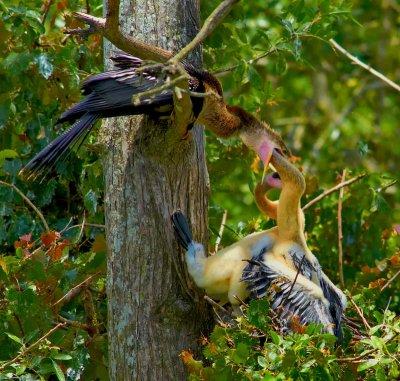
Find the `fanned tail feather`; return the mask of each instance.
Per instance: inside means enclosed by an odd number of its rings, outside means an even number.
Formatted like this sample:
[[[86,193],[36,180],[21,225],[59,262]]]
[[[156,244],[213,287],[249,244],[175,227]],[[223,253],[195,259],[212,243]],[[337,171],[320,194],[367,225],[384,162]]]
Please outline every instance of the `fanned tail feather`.
[[[39,177],[45,177],[47,173],[51,170],[59,159],[63,156],[79,142],[83,141],[86,136],[88,135],[99,116],[96,114],[90,114],[88,113],[84,115],[67,130],[36,155],[21,171],[20,175],[28,179],[35,179]]]
[[[189,244],[193,242],[193,237],[187,220],[183,213],[179,211],[175,211],[171,216],[172,224],[178,241],[181,246],[186,250],[188,250]]]

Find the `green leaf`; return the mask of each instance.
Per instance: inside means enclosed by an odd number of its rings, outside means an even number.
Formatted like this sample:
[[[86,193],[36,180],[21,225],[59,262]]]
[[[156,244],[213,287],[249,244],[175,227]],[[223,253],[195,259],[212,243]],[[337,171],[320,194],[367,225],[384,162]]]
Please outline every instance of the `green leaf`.
[[[51,75],[53,71],[53,66],[47,54],[43,53],[36,57],[35,61],[39,68],[39,71],[45,79],[48,79]]]
[[[361,372],[370,368],[378,364],[379,360],[378,358],[373,358],[375,359],[370,359],[360,364],[357,369],[358,372]]]
[[[13,334],[9,333],[10,332],[5,332],[6,335],[11,339],[21,345],[23,345],[23,343],[22,339]]]
[[[265,358],[266,357],[260,356],[258,356],[257,359],[258,364],[263,368],[266,368],[267,364],[267,362]]]
[[[90,189],[86,194],[84,197],[84,204],[90,214],[95,214],[97,210],[97,197],[96,193],[92,190]]]
[[[0,151],[0,166],[2,165],[5,159],[10,159],[18,157],[18,153],[16,151],[9,149],[5,149]]]
[[[70,355],[62,353],[58,353],[54,355],[53,354],[52,359],[57,360],[67,361],[72,359],[73,357]]]
[[[53,360],[52,361],[53,367],[56,374],[58,380],[61,381],[65,381],[65,377],[63,372],[57,363]]]

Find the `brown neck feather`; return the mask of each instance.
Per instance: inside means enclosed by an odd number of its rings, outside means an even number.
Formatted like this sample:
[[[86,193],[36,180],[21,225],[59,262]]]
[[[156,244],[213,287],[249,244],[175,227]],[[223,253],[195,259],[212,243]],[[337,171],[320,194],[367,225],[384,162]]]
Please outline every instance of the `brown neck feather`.
[[[217,136],[225,138],[232,136],[240,130],[242,126],[242,121],[239,115],[230,111],[230,106],[226,105],[222,98],[220,97],[215,88],[205,83],[205,91],[216,96],[210,95],[206,97],[205,96],[202,110],[197,120],[200,124],[204,124],[207,129],[215,133]]]

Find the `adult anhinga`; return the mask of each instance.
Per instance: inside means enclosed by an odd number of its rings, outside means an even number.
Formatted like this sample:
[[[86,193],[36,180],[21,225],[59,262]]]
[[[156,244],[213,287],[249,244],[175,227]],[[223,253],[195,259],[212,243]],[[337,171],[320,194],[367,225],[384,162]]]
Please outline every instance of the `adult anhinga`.
[[[155,118],[170,116],[174,108],[174,102],[173,89],[168,89],[152,95],[139,97],[135,102],[131,101],[136,95],[155,88],[163,84],[166,79],[166,74],[161,75],[155,68],[139,69],[144,64],[141,59],[123,53],[119,53],[112,57],[116,69],[89,77],[82,85],[82,90],[85,98],[65,112],[59,118],[58,123],[66,122],[73,125],[34,157],[23,169],[20,174],[34,178],[46,174],[66,152],[78,145],[85,139],[98,119],[116,116],[146,114]],[[191,92],[201,93],[205,96],[191,96],[193,120],[187,127],[188,131],[193,125],[193,121],[201,124],[220,137],[226,138],[234,135],[239,136],[246,145],[257,153],[267,167],[274,147],[279,148],[283,153],[287,153],[287,148],[278,134],[266,124],[239,107],[227,105],[223,100],[222,87],[218,80],[208,72],[197,69],[188,63],[182,63],[189,76],[188,87]]]
[[[275,175],[274,187],[281,187],[281,192],[277,206],[277,229],[278,238],[272,250],[261,250],[259,255],[253,258],[243,272],[243,279],[246,283],[252,297],[259,298],[268,295],[272,298],[272,308],[279,310],[282,324],[284,328],[289,329],[293,316],[298,316],[301,324],[306,324],[311,322],[322,323],[327,331],[333,333],[337,336],[341,337],[341,318],[346,305],[346,298],[341,290],[334,285],[322,270],[318,260],[307,247],[304,231],[304,215],[300,206],[300,200],[305,188],[304,178],[298,169],[279,153],[273,152],[272,162],[279,175],[279,181]]]

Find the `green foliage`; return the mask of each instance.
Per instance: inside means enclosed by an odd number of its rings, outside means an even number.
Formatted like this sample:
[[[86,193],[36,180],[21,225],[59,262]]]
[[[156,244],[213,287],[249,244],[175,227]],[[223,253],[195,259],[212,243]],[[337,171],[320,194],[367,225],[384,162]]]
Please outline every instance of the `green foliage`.
[[[248,307],[244,308],[244,314],[236,319],[235,324],[226,324],[216,326],[206,343],[203,352],[205,360],[203,364],[195,360],[188,352],[181,357],[190,371],[190,380],[263,380],[267,381],[290,380],[353,380],[357,379],[378,380],[397,380],[400,375],[398,364],[400,357],[400,319],[391,311],[378,312],[375,308],[364,317],[372,326],[367,330],[361,327],[362,323],[361,319],[352,319],[353,325],[352,332],[345,328],[346,333],[345,342],[338,344],[334,336],[321,331],[321,327],[314,325],[294,327],[294,333],[283,336],[279,333],[272,317],[266,322],[268,315],[268,303],[264,300],[253,300]],[[365,300],[365,295],[360,294],[355,297],[360,307],[368,309]],[[349,317],[357,313],[350,307],[348,313]],[[371,298],[371,293],[366,289],[366,293]],[[354,326],[360,327],[354,330]]]
[[[0,380],[32,375],[30,379],[45,379],[54,374],[58,380],[65,380],[65,373],[71,381],[79,377],[85,379],[106,378],[106,360],[105,323],[106,319],[105,280],[103,276],[105,265],[105,247],[99,239],[91,246],[84,248],[60,237],[59,233],[51,231],[41,235],[40,240],[32,241],[32,234],[25,235],[15,243],[15,255],[0,256],[0,319],[2,323],[2,333],[0,337]],[[80,234],[81,226],[67,228],[76,234]]]
[[[400,158],[398,146],[399,94],[333,50],[327,41],[333,37],[352,53],[394,80],[398,79],[399,56],[397,31],[400,8],[393,1],[385,2],[309,0],[254,0],[238,2],[232,12],[207,40],[204,49],[205,67],[219,74],[228,103],[240,105],[271,124],[280,133],[298,158],[308,180],[303,205],[334,184],[343,169],[347,168],[347,178],[364,172],[368,175],[344,191],[342,219],[343,225],[344,277],[348,290],[363,313],[369,327],[365,328],[359,313],[351,303],[346,315],[355,323],[345,329],[345,342],[337,349],[331,336],[321,333],[317,327],[299,328],[301,332],[286,336],[276,333],[266,300],[252,303],[235,325],[216,327],[204,349],[204,362],[196,360],[187,352],[181,355],[195,379],[229,380],[344,379],[390,380],[399,378],[398,366],[400,294],[399,209],[400,196],[397,183]],[[80,98],[79,85],[84,76],[102,70],[100,38],[95,35],[84,41],[64,35],[62,29],[79,27],[71,15],[84,3],[76,1],[0,0],[0,181],[15,185],[40,209],[51,229],[60,233],[43,234],[43,225],[38,214],[12,187],[0,185],[0,379],[107,379],[106,364],[104,268],[103,201],[102,171],[94,135],[64,163],[55,168],[55,177],[42,183],[24,181],[16,175],[23,164],[61,132],[64,126],[55,126],[59,114]],[[228,210],[228,220],[220,246],[226,246],[249,233],[271,227],[256,208],[251,191],[262,175],[254,158],[238,140],[223,141],[207,133],[207,155],[211,184],[210,226],[211,244],[216,240],[224,210]],[[334,193],[306,211],[306,227],[309,245],[330,277],[338,281],[337,224],[338,193]],[[90,14],[101,15],[101,0],[89,0]],[[220,0],[201,2],[203,15],[207,16]],[[68,302],[55,304],[63,295],[70,295]],[[64,325],[44,338],[58,323],[67,321]],[[93,279],[84,287],[75,287],[88,278]]]

